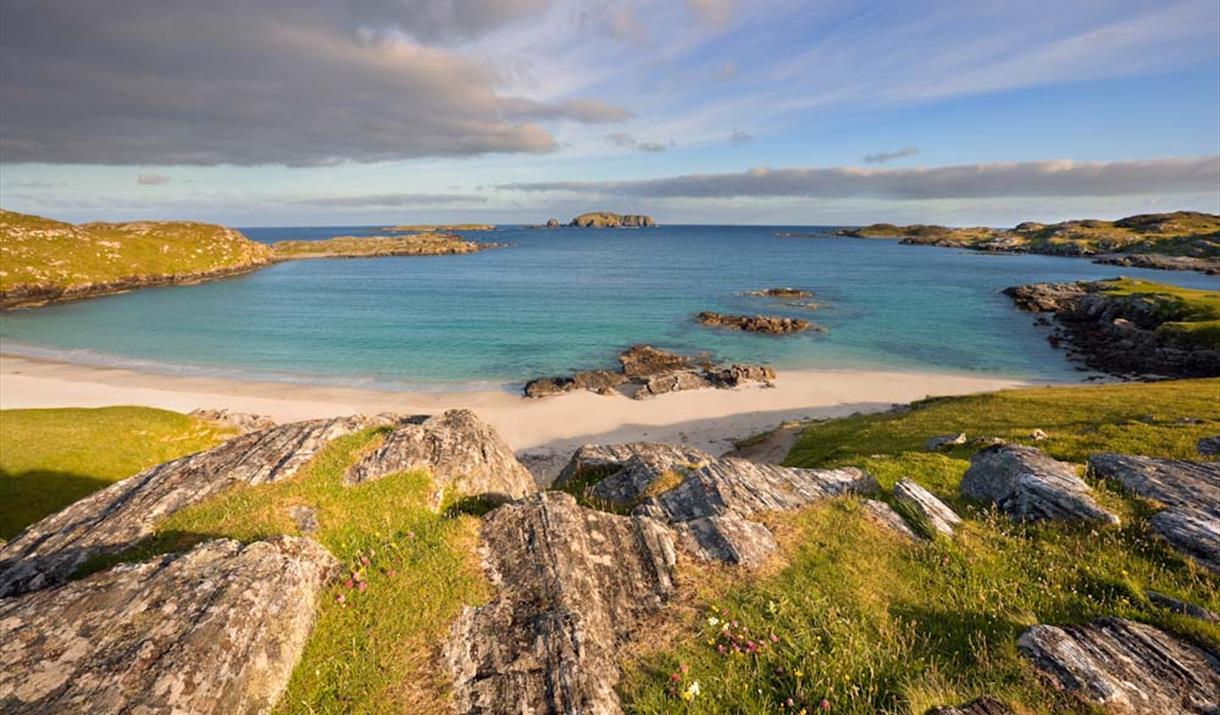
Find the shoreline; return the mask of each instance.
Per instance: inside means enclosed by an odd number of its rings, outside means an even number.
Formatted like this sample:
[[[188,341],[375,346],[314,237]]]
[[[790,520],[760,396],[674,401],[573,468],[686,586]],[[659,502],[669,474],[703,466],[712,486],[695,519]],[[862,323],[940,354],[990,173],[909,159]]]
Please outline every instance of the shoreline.
[[[753,386],[728,390],[701,390],[673,393],[638,402],[620,395],[604,396],[588,392],[576,392],[534,400],[498,390],[455,392],[412,392],[164,374],[27,357],[0,353],[0,408],[98,407],[116,405],[140,405],[186,412],[200,408],[232,410],[267,415],[280,422],[358,413],[396,412],[433,414],[452,408],[470,408],[499,431],[512,448],[536,463],[536,473],[551,476],[581,444],[649,440],[690,444],[718,455],[733,448],[733,440],[767,431],[786,421],[842,416],[857,412],[874,412],[930,396],[984,392],[1035,384],[1024,380],[945,373],[862,370],[780,370],[775,387]]]

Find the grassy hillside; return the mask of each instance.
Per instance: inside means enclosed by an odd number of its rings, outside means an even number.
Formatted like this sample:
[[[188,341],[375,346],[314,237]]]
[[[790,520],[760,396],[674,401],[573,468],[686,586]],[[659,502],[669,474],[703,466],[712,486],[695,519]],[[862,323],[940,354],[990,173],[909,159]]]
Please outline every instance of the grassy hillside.
[[[1099,282],[1105,293],[1130,301],[1139,302],[1146,306],[1163,321],[1158,327],[1159,331],[1171,334],[1179,340],[1214,349],[1220,350],[1220,291],[1195,290],[1159,283],[1126,278],[1116,280]]]
[[[26,526],[111,483],[166,461],[208,448],[220,442],[230,431],[179,413],[143,407],[110,407],[97,409],[28,409],[0,410],[0,538],[9,539]]]
[[[1076,220],[1050,224],[1027,222],[1010,229],[997,229],[985,227],[955,228],[931,225],[898,226],[891,224],[876,224],[846,231],[847,235],[869,238],[903,238],[912,243],[953,246],[986,250],[1014,250],[1061,255],[1092,255],[1112,253],[1140,253],[1220,259],[1220,215],[1183,211],[1174,213],[1137,215],[1115,221],[1093,220]]]
[[[838,419],[810,425],[787,460],[798,466],[860,465],[872,471],[887,492],[900,477],[913,478],[950,503],[967,521],[955,539],[911,544],[872,522],[854,500],[836,501],[771,520],[782,539],[786,561],[766,576],[744,583],[734,573],[693,568],[686,577],[698,594],[674,644],[646,654],[631,664],[625,690],[633,712],[821,712],[822,702],[834,713],[922,713],[932,705],[960,703],[982,694],[996,694],[1026,712],[1088,712],[1045,687],[1015,648],[1016,637],[1035,622],[1077,622],[1112,613],[1148,622],[1220,647],[1220,626],[1157,608],[1146,599],[1148,589],[1220,610],[1220,579],[1178,556],[1154,538],[1146,525],[1149,507],[1101,484],[1099,498],[1123,516],[1121,528],[1056,524],[1022,526],[958,497],[957,486],[976,446],[964,446],[942,455],[922,451],[923,442],[931,435],[959,432],[1031,443],[1031,430],[1044,429],[1050,437],[1036,444],[1057,458],[1079,462],[1096,451],[1115,450],[1161,456],[1198,458],[1193,447],[1197,438],[1220,432],[1220,379],[1138,385],[1024,389],[964,398],[939,398],[919,403],[910,411]],[[751,641],[764,644],[753,654],[735,654],[731,645]],[[700,693],[687,704],[680,694],[698,680]]]
[[[316,241],[290,240],[277,242],[271,247],[277,259],[337,258],[342,257],[350,258],[407,255],[419,256],[428,255],[466,254],[499,246],[495,244],[468,241],[457,235],[440,233],[423,233],[414,235],[383,237],[363,237],[345,236]]]
[[[138,284],[169,277],[205,277],[209,274],[231,273],[267,263],[271,257],[270,248],[248,239],[239,232],[218,225],[190,222],[153,221],[122,223],[92,223],[75,225],[0,209],[0,295],[8,304],[12,298],[26,294],[50,297],[84,295],[110,284]]]

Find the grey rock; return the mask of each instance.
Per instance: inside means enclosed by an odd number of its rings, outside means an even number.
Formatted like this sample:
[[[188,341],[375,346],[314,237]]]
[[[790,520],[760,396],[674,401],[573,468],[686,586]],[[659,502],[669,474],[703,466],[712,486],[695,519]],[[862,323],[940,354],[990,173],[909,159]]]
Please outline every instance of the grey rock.
[[[681,370],[689,370],[696,367],[695,361],[686,356],[655,348],[650,345],[641,344],[632,346],[622,353],[618,358],[625,376],[632,379],[643,378],[658,374]]]
[[[775,380],[776,376],[775,370],[769,366],[750,364],[733,364],[726,367],[707,370],[704,374],[707,380],[716,387],[725,388],[734,388],[749,383],[755,382],[770,383]]]
[[[660,443],[638,442],[612,445],[586,445],[577,450],[556,480],[554,486],[562,488],[576,482],[594,482],[587,491],[592,497],[622,505],[634,505],[645,491],[659,478],[668,473],[683,474],[713,460],[712,456],[696,448]]]
[[[237,428],[239,434],[271,428],[277,423],[269,416],[234,411],[226,409],[201,409],[190,411],[189,415],[203,420]]]
[[[991,696],[984,696],[959,706],[946,706],[935,708],[929,711],[926,715],[1016,715],[1014,711],[1005,703]]]
[[[620,675],[617,663],[620,645],[638,636],[642,625],[665,605],[674,593],[675,546],[669,530],[649,518],[619,516],[580,507],[569,494],[547,492],[498,508],[487,517],[482,528],[484,567],[498,592],[490,604],[464,610],[451,629],[443,657],[454,679],[454,707],[462,713],[618,713],[622,711],[614,689]]]
[[[1220,518],[1220,463],[1164,459],[1108,453],[1090,456],[1088,463],[1091,474],[1096,477],[1114,480],[1136,495],[1168,505],[1194,508]]]
[[[1220,520],[1211,513],[1186,507],[1170,507],[1154,515],[1148,522],[1153,530],[1177,550],[1193,558],[1203,566],[1216,573],[1220,573]]]
[[[1093,498],[1091,488],[1077,476],[1072,465],[1055,460],[1035,448],[1015,445],[997,445],[978,452],[971,458],[971,465],[963,477],[960,487],[964,495],[982,501],[993,502],[1015,519],[1025,521],[1052,519],[1082,519],[1118,523],[1118,517],[1100,507]]]
[[[346,484],[353,485],[412,470],[424,469],[430,472],[437,491],[432,498],[433,506],[438,506],[447,492],[504,500],[519,498],[537,490],[533,476],[516,458],[512,450],[495,431],[469,410],[458,409],[420,420],[416,419],[399,425],[385,439],[381,445],[350,467],[344,478]]]
[[[1197,450],[1200,455],[1210,456],[1220,454],[1220,435],[1201,438],[1197,443]]]
[[[7,713],[92,712],[101,713],[261,713],[270,711],[283,692],[312,627],[318,595],[340,564],[322,547],[309,539],[281,537],[245,545],[226,539],[206,542],[185,553],[162,556],[143,563],[121,565],[67,584],[0,601],[0,709]]]
[[[156,524],[176,512],[239,484],[254,485],[277,482],[291,477],[331,440],[369,427],[394,423],[394,416],[355,416],[293,423],[240,435],[217,447],[159,465],[92,494],[34,524],[0,548],[0,597],[10,596],[64,582],[83,563],[91,557],[121,552],[151,534]]]
[[[962,520],[951,508],[920,485],[908,479],[902,479],[893,487],[893,496],[899,503],[910,509],[915,516],[933,530],[951,538],[956,528]]]
[[[1159,592],[1148,589],[1145,594],[1151,603],[1171,611],[1214,623],[1220,623],[1220,615],[1213,612],[1196,604],[1189,603]]]
[[[963,445],[967,443],[967,437],[965,433],[956,433],[933,436],[926,440],[924,446],[925,451],[937,451],[951,447]]]
[[[641,400],[673,392],[708,388],[713,386],[703,373],[694,371],[676,371],[648,377],[645,383],[633,395],[634,399]]]
[[[896,510],[886,503],[871,499],[866,499],[862,501],[862,506],[867,514],[881,525],[902,536],[912,540],[917,540],[921,537],[913,531],[906,521]]]
[[[313,507],[302,505],[295,505],[288,511],[299,531],[303,534],[314,534],[320,527],[316,511]]]
[[[1103,618],[1086,625],[1051,626],[1038,624],[1026,631],[1018,640],[1018,647],[1054,685],[1072,693],[1089,703],[1117,712],[1156,715],[1168,713],[1215,713],[1220,699],[1220,659],[1202,648],[1153,627],[1117,618]]]

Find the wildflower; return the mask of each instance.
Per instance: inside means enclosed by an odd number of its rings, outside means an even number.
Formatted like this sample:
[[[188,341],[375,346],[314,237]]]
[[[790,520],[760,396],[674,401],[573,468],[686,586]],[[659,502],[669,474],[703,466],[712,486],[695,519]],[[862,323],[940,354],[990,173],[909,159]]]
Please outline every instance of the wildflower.
[[[336,602],[342,605],[345,603],[346,599],[344,594],[341,593],[336,595]]]
[[[715,639],[711,638],[710,638],[706,641],[709,646],[715,645]]]
[[[771,633],[770,638],[770,639],[772,643],[778,643],[780,639],[777,635]]]
[[[366,590],[368,586],[367,582],[362,581],[357,585],[358,590],[362,592]]]
[[[702,692],[698,681],[692,681],[683,692],[682,695],[683,700],[687,701],[691,701]]]
[[[687,674],[689,672],[689,668],[688,664],[684,663],[680,663],[680,670],[683,675]]]
[[[354,588],[355,584],[353,579],[349,578],[344,582],[344,586],[349,589]]]
[[[793,698],[789,697],[790,698],[787,698],[785,702],[787,706],[791,708],[792,707],[794,706],[794,702]]]
[[[390,577],[392,577],[396,576],[396,570],[394,569],[390,569],[386,571],[386,575]]]
[[[671,673],[670,677],[671,681],[677,682],[681,680],[681,676],[679,673],[675,672]]]
[[[819,708],[824,711],[829,711],[831,708],[831,704],[827,699],[823,698],[819,703]]]
[[[726,648],[723,644],[717,646],[717,649],[718,653],[722,655],[726,653],[727,649]]]
[[[799,669],[798,669],[794,671],[794,676],[799,679],[799,678],[803,677],[803,671]]]
[[[774,615],[778,612],[778,604],[773,600],[769,600],[766,607],[769,614]]]
[[[706,620],[709,625],[714,627],[720,624],[720,620],[715,616],[711,616]]]
[[[370,563],[370,559],[366,556],[361,556],[360,561],[362,565],[367,567]]]

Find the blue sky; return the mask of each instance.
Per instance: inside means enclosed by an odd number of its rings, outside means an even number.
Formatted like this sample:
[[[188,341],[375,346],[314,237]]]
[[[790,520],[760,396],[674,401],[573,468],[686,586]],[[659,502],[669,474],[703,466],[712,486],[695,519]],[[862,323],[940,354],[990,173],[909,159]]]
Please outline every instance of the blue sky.
[[[188,218],[242,225],[356,224],[466,220],[532,223],[594,209],[647,212],[668,223],[840,224],[878,221],[1006,224],[1184,208],[1220,213],[1220,6],[1212,2],[813,2],[702,0],[667,2],[508,0],[269,0],[264,3],[223,2],[201,10],[194,2],[117,0],[103,8],[85,0],[9,0],[0,11],[0,202],[6,208],[68,219]]]

